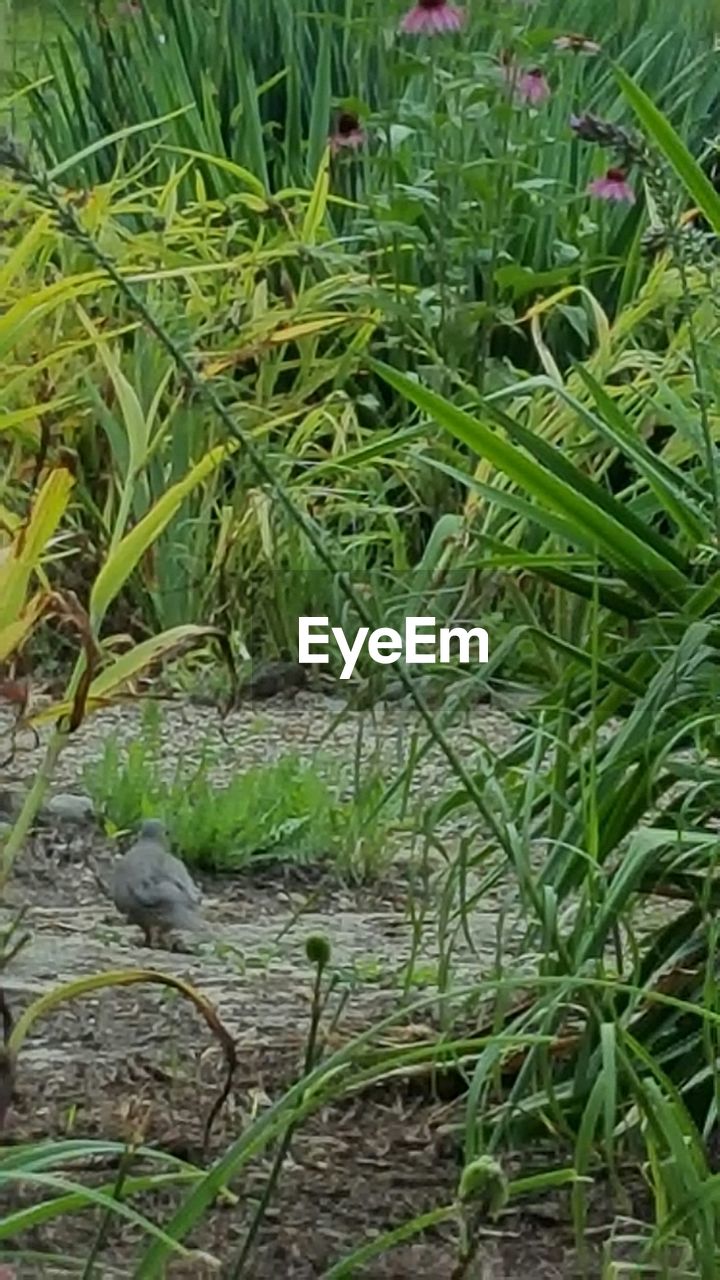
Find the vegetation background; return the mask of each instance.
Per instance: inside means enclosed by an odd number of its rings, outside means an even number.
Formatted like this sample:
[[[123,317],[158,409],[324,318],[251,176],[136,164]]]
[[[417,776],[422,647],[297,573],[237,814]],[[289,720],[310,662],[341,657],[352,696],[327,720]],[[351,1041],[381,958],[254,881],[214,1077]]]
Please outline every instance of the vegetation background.
[[[399,1241],[451,1223],[457,1276],[471,1275],[482,1233],[513,1199],[567,1188],[565,1207],[585,1274],[718,1274],[716,810],[720,507],[716,185],[720,89],[717,5],[650,0],[608,12],[590,0],[378,6],[370,0],[276,0],[266,13],[246,0],[11,5],[4,1],[0,65],[3,102],[0,279],[0,660],[19,729],[47,726],[43,759],[3,840],[0,875],[7,886],[68,740],[94,712],[143,690],[226,695],[244,661],[292,658],[297,615],[327,613],[347,629],[429,613],[444,621],[485,621],[494,639],[490,665],[479,673],[450,668],[421,683],[404,670],[363,671],[352,697],[370,706],[399,680],[419,715],[411,749],[393,773],[356,768],[349,785],[290,759],[228,789],[153,773],[153,723],[133,756],[109,744],[85,780],[110,829],[166,806],[182,853],[212,868],[246,868],[254,853],[315,860],[333,850],[336,875],[376,877],[397,826],[433,839],[450,817],[463,819],[462,836],[430,860],[431,920],[444,958],[432,994],[433,1032],[420,1044],[381,1046],[387,1024],[370,1026],[334,1052],[319,1036],[322,1000],[335,986],[328,942],[312,938],[306,952],[315,981],[303,1076],[208,1161],[158,1175],[178,1191],[162,1230],[132,1209],[145,1235],[132,1275],[154,1278],[214,1212],[215,1199],[266,1149],[274,1152],[262,1194],[242,1209],[245,1234],[226,1275],[243,1275],[297,1125],[340,1094],[449,1065],[461,1082],[457,1131],[461,1170],[453,1199],[352,1247],[324,1275],[352,1275]],[[12,1206],[0,1231],[14,1245],[22,1228],[92,1202],[101,1211],[94,1250],[74,1270],[92,1276],[113,1216],[155,1183],[128,1142],[113,1187],[43,1185],[37,1168],[65,1171],[100,1148],[84,1138],[74,1153],[52,1138],[1,1150],[0,1176],[45,1187],[32,1208]],[[521,940],[499,937],[495,967],[462,988],[450,960],[458,938],[473,946],[473,910],[500,884],[522,912]],[[517,733],[503,752],[477,734],[471,753],[457,747],[462,709],[488,695],[513,706]],[[607,1232],[601,1261],[583,1252],[593,1178],[631,1229]],[[453,778],[439,799],[412,795],[413,777],[431,747],[442,752]],[[6,1035],[5,1076],[38,1010],[33,1006]],[[395,993],[389,1026],[412,1018],[412,982]],[[54,682],[47,700],[30,698],[39,671]],[[628,1186],[643,1183],[642,1208],[627,1212]],[[96,982],[148,980],[140,969]],[[178,988],[208,1014],[201,994]]]

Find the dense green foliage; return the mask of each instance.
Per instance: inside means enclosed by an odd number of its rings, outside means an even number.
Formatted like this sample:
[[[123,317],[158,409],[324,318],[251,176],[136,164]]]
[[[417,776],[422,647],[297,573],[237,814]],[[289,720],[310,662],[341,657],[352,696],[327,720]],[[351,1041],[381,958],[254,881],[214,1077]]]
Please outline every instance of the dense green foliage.
[[[65,699],[37,717],[89,714],[182,641],[223,644],[227,656],[292,650],[298,613],[327,613],[351,631],[362,616],[391,624],[411,612],[491,625],[492,661],[480,676],[440,672],[440,699],[398,776],[357,785],[347,805],[310,769],[289,760],[217,790],[152,769],[152,735],[123,755],[110,746],[89,782],[115,826],[164,808],[187,855],[215,864],[294,843],[305,857],[331,850],[345,874],[372,871],[419,759],[439,744],[457,776],[449,793],[412,816],[430,842],[448,816],[463,816],[462,835],[436,871],[438,964],[436,1065],[462,1059],[468,1080],[462,1177],[455,1202],[407,1229],[456,1222],[460,1263],[472,1255],[472,1194],[495,1212],[510,1197],[568,1184],[578,1244],[587,1224],[587,1177],[604,1171],[616,1193],[620,1161],[643,1166],[655,1216],[637,1228],[633,1263],[711,1280],[719,1272],[720,1204],[707,1150],[718,1124],[717,855],[720,486],[717,267],[720,202],[712,181],[720,91],[712,4],[692,6],[678,29],[677,4],[647,0],[601,20],[590,3],[475,6],[467,29],[417,40],[398,32],[402,5],[379,14],[369,0],[277,0],[269,19],[249,0],[162,0],[113,12],[91,5],[43,46],[47,81],[27,87],[39,67],[14,68],[21,144],[3,144],[0,358],[1,659],[75,661]],[[378,1048],[375,1028],[316,1064],[314,1022],[305,1078],[241,1133],[211,1170],[198,1173],[165,1230],[182,1243],[228,1181],[310,1112],[351,1086],[416,1069],[428,1047]],[[471,933],[472,908],[502,882],[522,907],[522,948],[499,947],[496,971],[459,994],[454,979],[454,948]],[[526,692],[519,742],[499,757],[480,739],[469,760],[453,753],[458,713],[479,681]],[[557,1168],[507,1182],[502,1154],[550,1132],[557,1138]],[[172,1243],[155,1234],[137,1267],[138,1280],[161,1276]],[[50,602],[74,623],[63,642],[43,625]],[[13,833],[3,855],[5,878],[22,843]],[[395,1241],[383,1236],[354,1259],[359,1264]],[[63,743],[59,728],[42,774],[45,782]],[[567,49],[573,30],[603,48]],[[338,113],[352,117],[352,146],[339,133]]]
[[[198,763],[180,763],[170,776],[163,766],[162,723],[151,706],[139,737],[121,748],[113,738],[106,742],[101,758],[86,767],[84,779],[88,792],[111,829],[133,830],[144,817],[161,815],[173,845],[188,863],[204,869],[229,872],[281,862],[293,864],[324,864],[343,877],[362,880],[388,867],[393,852],[387,805],[382,805],[383,789],[377,774],[353,780],[343,776],[330,758],[305,765],[292,753],[271,764],[248,769],[223,784],[212,781],[212,772],[222,766],[221,753],[205,743]]]

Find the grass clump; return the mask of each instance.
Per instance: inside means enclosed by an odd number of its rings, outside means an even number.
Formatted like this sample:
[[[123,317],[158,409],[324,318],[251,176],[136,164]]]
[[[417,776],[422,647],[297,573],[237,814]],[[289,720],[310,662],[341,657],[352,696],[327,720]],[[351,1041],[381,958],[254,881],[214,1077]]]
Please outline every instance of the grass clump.
[[[390,855],[390,809],[383,805],[383,788],[378,775],[358,780],[350,790],[343,789],[343,774],[331,764],[314,766],[303,762],[293,753],[236,774],[228,783],[217,785],[210,776],[217,754],[205,743],[197,761],[180,763],[170,778],[164,768],[161,721],[155,707],[146,712],[139,737],[124,745],[107,738],[101,756],[84,770],[85,785],[97,808],[115,830],[133,830],[144,817],[162,817],[174,849],[189,864],[209,871],[233,871],[264,863],[333,863],[340,874],[361,881],[381,872]]]

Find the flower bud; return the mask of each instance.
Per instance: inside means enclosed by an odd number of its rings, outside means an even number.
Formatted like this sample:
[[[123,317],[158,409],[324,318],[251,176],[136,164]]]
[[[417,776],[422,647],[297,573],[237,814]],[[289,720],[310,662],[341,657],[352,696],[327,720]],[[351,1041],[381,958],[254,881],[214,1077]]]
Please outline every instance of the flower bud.
[[[331,952],[330,943],[324,935],[311,935],[306,939],[305,948],[308,961],[323,970],[329,962],[331,957]]]

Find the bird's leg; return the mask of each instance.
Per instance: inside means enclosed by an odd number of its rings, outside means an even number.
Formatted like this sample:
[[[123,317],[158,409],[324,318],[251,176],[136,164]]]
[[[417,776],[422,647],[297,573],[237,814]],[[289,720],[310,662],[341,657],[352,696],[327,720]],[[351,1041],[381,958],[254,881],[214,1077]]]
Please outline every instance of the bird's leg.
[[[153,949],[153,931],[151,925],[144,925],[142,926],[144,937],[144,943],[147,948]]]
[[[196,954],[194,948],[188,945],[185,939],[173,932],[172,927],[160,931],[163,944],[168,951],[174,954],[189,955]]]
[[[168,950],[175,954],[194,954],[193,950],[187,944],[182,938],[176,936],[168,935],[167,942],[167,946]]]

